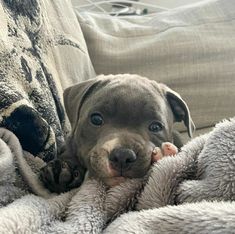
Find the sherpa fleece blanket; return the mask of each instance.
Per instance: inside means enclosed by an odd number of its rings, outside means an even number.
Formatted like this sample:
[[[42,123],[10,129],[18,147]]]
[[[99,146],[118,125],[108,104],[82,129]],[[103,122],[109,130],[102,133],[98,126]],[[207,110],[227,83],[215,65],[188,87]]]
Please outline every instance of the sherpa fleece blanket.
[[[0,233],[126,233],[234,233],[235,227],[235,182],[234,178],[235,168],[235,118],[218,124],[212,132],[194,139],[182,148],[181,152],[174,157],[167,157],[154,164],[146,184],[140,179],[129,180],[111,189],[107,189],[101,182],[87,178],[80,188],[61,195],[52,194],[43,187],[37,176],[38,170],[44,163],[41,159],[33,157],[22,151],[16,137],[6,129],[0,129],[0,205]],[[23,160],[27,159],[27,163]]]
[[[235,118],[218,123],[213,131],[205,135],[200,136],[194,139],[182,148],[181,152],[175,157],[168,157],[163,159],[153,166],[152,171],[143,191],[138,199],[136,208],[140,212],[130,212],[120,217],[108,226],[105,233],[210,233],[234,233],[235,227],[235,125]]]

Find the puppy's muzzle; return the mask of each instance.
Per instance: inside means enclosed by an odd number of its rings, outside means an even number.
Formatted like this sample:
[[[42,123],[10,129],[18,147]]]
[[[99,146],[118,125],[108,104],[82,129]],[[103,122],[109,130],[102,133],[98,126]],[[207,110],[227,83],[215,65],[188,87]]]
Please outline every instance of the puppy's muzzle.
[[[128,148],[114,148],[109,155],[109,160],[110,164],[113,168],[114,169],[118,171],[122,172],[126,170],[129,170],[131,167],[135,162],[137,158],[136,153],[132,150]]]

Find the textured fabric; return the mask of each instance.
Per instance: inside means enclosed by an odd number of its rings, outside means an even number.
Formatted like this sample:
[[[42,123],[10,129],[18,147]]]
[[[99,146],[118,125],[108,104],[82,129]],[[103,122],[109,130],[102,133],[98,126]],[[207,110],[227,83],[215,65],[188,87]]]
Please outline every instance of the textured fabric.
[[[234,167],[235,149],[235,119],[229,121],[225,121],[217,125],[215,129],[210,133],[194,139],[185,146],[175,157],[166,157],[153,166],[148,181],[143,190],[143,180],[137,179],[131,179],[108,190],[97,180],[86,179],[79,189],[60,195],[46,194],[46,198],[29,194],[28,187],[32,189],[37,194],[45,194],[45,188],[41,187],[40,182],[34,184],[40,163],[35,163],[36,157],[28,157],[29,164],[24,164],[25,168],[30,165],[34,165],[28,172],[28,180],[19,178],[19,170],[23,176],[21,158],[15,149],[20,145],[11,139],[13,135],[3,137],[4,130],[0,128],[0,233],[101,233],[106,223],[114,217],[120,216],[107,227],[104,233],[234,233],[235,223]],[[17,186],[16,179],[21,179],[21,186]],[[129,209],[133,210],[134,206],[138,211],[128,212]],[[35,189],[37,185],[37,193]]]
[[[0,36],[0,126],[5,127],[14,132],[18,137],[24,149],[47,160],[52,159],[56,154],[57,146],[61,145],[65,136],[69,129],[69,124],[66,120],[65,113],[62,104],[62,93],[63,89],[77,82],[94,76],[94,71],[90,61],[82,33],[71,5],[68,1],[48,1],[40,1],[36,0],[30,1],[20,1],[16,0],[12,1],[5,0],[0,2],[0,15],[1,19]]]
[[[15,135],[6,129],[0,128],[0,233],[89,233],[99,233],[104,225],[106,218],[102,207],[105,191],[102,184],[97,181],[93,180],[86,181],[79,190],[75,190],[59,195],[52,194],[43,187],[37,176],[41,167],[45,164],[42,160],[27,153],[22,151],[21,145]],[[30,194],[32,191],[39,196]],[[66,221],[60,220],[66,216]]]
[[[235,29],[235,2],[230,0],[211,0],[201,2],[192,6],[178,8],[162,12],[154,16],[123,18],[103,16],[102,14],[86,13],[80,15],[77,13],[88,48],[91,59],[97,74],[122,73],[136,73],[164,83],[181,94],[188,104],[197,128],[212,126],[223,118],[235,116],[234,102],[235,98]]]
[[[130,212],[120,217],[109,225],[105,233],[204,233],[233,233],[235,227],[234,223],[235,219],[235,185],[234,176],[235,168],[234,164],[235,156],[235,118],[222,122],[215,127],[210,133],[194,139],[182,148],[182,150],[174,157],[166,157],[154,165],[148,181],[141,195],[138,199],[137,209],[141,212]]]

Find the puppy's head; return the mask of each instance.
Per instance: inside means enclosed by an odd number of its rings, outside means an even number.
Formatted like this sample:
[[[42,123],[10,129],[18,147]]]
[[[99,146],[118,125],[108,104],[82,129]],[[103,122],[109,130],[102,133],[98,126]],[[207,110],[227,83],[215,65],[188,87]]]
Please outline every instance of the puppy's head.
[[[151,154],[154,147],[159,146],[165,141],[172,142],[172,137],[173,123],[176,121],[183,121],[187,128],[190,137],[194,127],[187,105],[178,94],[166,86],[145,78],[135,75],[118,75],[100,76],[94,79],[86,81],[65,90],[64,95],[64,100],[65,106],[72,128],[72,141],[76,156],[83,166],[88,169],[90,174],[101,179],[108,184],[113,185],[120,182],[125,178],[135,178],[144,176],[148,170],[151,164]]]

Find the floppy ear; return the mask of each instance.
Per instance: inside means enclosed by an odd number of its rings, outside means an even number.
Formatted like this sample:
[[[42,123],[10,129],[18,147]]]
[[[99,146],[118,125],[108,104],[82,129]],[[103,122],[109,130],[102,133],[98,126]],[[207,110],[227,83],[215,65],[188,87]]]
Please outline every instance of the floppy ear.
[[[176,122],[181,122],[182,120],[187,128],[188,134],[191,138],[192,136],[192,134],[195,129],[195,126],[192,120],[189,109],[186,103],[177,92],[174,91],[165,85],[164,84],[160,84],[165,94],[167,100],[170,105],[171,108]]]
[[[79,116],[82,105],[86,99],[92,92],[97,86],[100,82],[100,79],[94,78],[96,79],[91,79],[65,89],[63,96],[64,97],[64,101],[65,109],[72,127],[75,125],[79,118]]]

